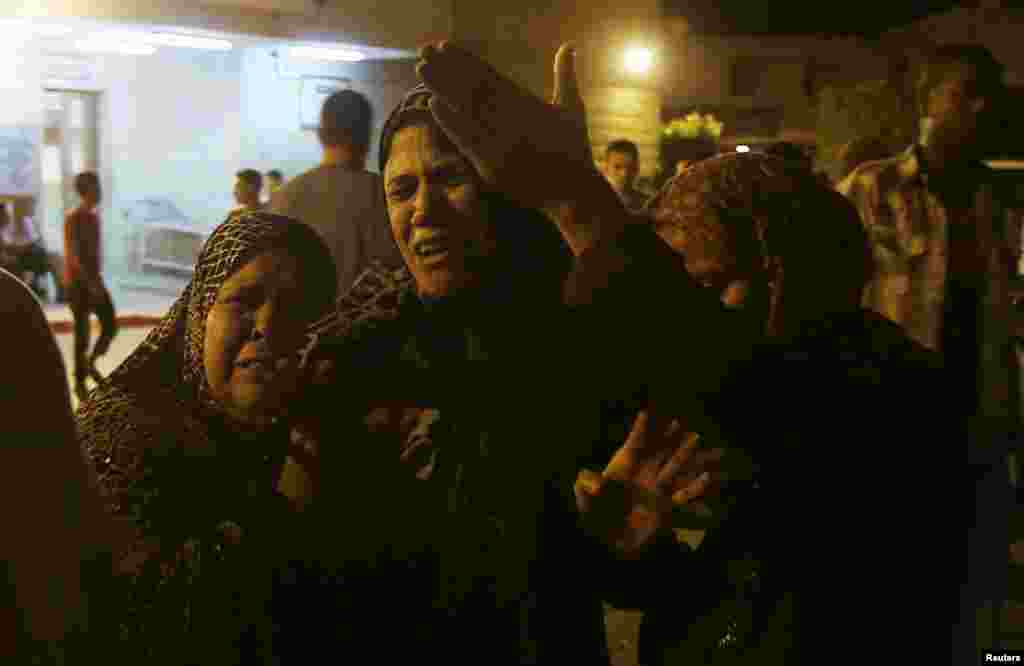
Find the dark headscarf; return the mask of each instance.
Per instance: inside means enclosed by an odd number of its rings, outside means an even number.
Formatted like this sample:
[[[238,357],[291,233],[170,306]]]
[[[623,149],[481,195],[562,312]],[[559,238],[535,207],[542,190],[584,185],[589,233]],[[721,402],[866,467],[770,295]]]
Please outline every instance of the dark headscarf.
[[[768,290],[768,334],[778,334],[792,322],[828,312],[849,300],[849,294],[862,288],[870,276],[872,261],[867,238],[855,209],[839,194],[821,184],[804,169],[768,155],[749,153],[724,155],[700,162],[668,182],[647,207],[657,226],[673,225],[686,234],[702,234],[709,238],[725,234],[738,262],[744,263]],[[709,209],[714,211],[718,224],[706,224]]]
[[[563,275],[569,270],[571,255],[566,244],[551,222],[538,211],[520,206],[503,195],[484,186],[482,190],[482,198],[486,204],[487,213],[494,228],[497,249],[496,256],[488,259],[499,271],[509,273],[522,283],[537,279],[543,288],[549,281]],[[407,93],[400,104],[391,112],[382,130],[379,154],[379,171],[383,175],[390,156],[392,143],[398,131],[412,124],[424,124],[437,129],[439,136],[445,136],[429,110],[429,102],[433,94],[425,85],[419,84]],[[529,264],[529,271],[522,270]]]
[[[221,550],[217,541],[241,522],[245,534],[253,525],[252,515],[266,515],[267,523],[273,522],[261,502],[273,496],[273,479],[264,455],[282,460],[288,443],[284,424],[259,433],[250,433],[244,446],[233,446],[223,411],[211,397],[203,366],[203,348],[207,316],[223,283],[255,255],[272,248],[284,248],[300,258],[311,306],[326,310],[333,301],[336,288],[335,269],[328,251],[314,231],[294,220],[257,211],[230,218],[213,232],[200,253],[193,277],[177,301],[143,342],[80,407],[77,416],[80,442],[96,470],[110,512],[126,527],[125,543],[120,544],[118,558],[123,573],[133,580],[126,618],[146,607],[146,619],[125,620],[138,625],[124,628],[139,649],[159,651],[172,648],[148,644],[163,635],[171,645],[175,637],[192,636],[199,619],[187,620],[203,608],[216,615],[221,604],[199,602],[199,595],[206,594],[210,579],[193,588],[200,552],[209,559]],[[255,479],[260,481],[252,502],[247,486]]]

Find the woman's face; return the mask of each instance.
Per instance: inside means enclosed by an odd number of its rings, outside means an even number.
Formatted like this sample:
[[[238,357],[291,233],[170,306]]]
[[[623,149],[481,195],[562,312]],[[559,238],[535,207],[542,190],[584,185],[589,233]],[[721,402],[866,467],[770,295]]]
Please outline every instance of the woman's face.
[[[724,305],[733,308],[740,308],[746,305],[751,288],[751,279],[741,267],[737,259],[733,241],[730,237],[727,229],[714,209],[706,207],[699,219],[690,219],[657,224],[657,234],[677,252],[685,256],[687,270],[700,285],[718,292]]]
[[[244,423],[257,425],[266,424],[276,415],[298,383],[298,351],[304,339],[304,332],[315,316],[308,304],[310,298],[302,293],[298,261],[285,250],[268,250],[253,257],[223,284],[208,315],[205,330],[203,363],[211,395],[232,417]]]
[[[395,134],[384,174],[387,205],[392,231],[399,248],[416,281],[421,294],[438,297],[451,294],[475,280],[471,265],[473,258],[491,253],[493,245],[477,179],[470,165],[431,125],[419,124],[405,127]]]

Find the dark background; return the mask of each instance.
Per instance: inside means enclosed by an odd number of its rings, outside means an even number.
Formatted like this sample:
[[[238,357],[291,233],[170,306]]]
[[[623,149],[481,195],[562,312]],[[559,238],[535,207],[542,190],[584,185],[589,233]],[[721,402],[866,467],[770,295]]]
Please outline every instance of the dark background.
[[[886,30],[902,26],[928,15],[943,12],[958,6],[975,6],[977,2],[956,2],[944,0],[830,0],[823,2],[809,2],[805,0],[771,1],[767,0],[661,0],[665,15],[686,18],[694,32],[708,34],[822,34],[874,36]],[[1003,7],[1024,7],[1024,0],[1004,0]]]

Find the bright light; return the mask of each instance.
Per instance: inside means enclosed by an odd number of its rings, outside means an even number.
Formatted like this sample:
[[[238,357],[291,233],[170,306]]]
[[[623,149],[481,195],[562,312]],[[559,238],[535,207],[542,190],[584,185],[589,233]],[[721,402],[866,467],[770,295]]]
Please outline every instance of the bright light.
[[[135,42],[123,41],[107,37],[92,36],[75,44],[77,50],[88,53],[98,53],[128,55],[153,55],[157,49],[151,45]]]
[[[226,40],[171,33],[154,33],[142,36],[143,42],[174,47],[227,51],[233,48],[232,42]]]
[[[651,69],[654,59],[654,55],[652,50],[644,47],[633,47],[626,50],[624,61],[626,69],[631,73],[640,74],[645,74]]]
[[[152,48],[156,46],[164,46],[210,50],[228,51],[232,49],[232,43],[225,40],[173,33],[166,33],[158,32],[154,33],[142,32],[112,31],[90,36],[89,41],[97,40],[106,43],[131,45],[131,47]]]
[[[13,20],[0,20],[0,30],[5,38],[13,38],[22,42],[34,37],[60,37],[71,33],[72,29],[67,26],[48,23],[39,23],[23,20],[11,19]]]
[[[306,46],[294,46],[289,48],[289,55],[296,58],[323,61],[333,61],[354,62],[363,60],[366,57],[361,53],[357,51],[348,49],[336,49],[320,47]]]
[[[736,152],[739,153],[746,153],[750,152],[750,147],[746,145],[740,145],[736,146]]]

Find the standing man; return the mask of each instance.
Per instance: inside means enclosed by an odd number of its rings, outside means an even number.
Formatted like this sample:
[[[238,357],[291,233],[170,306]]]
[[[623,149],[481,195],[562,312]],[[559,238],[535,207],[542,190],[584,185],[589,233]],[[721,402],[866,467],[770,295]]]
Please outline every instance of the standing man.
[[[266,172],[265,176],[266,188],[264,203],[269,204],[273,197],[284,185],[284,177],[280,170],[274,169]]]
[[[876,260],[875,276],[865,295],[866,305],[904,326],[910,335],[929,348],[941,351],[950,374],[949,405],[936,407],[956,410],[964,427],[956,436],[968,444],[969,471],[964,486],[975,496],[967,516],[969,575],[962,589],[958,640],[959,661],[977,658],[975,650],[997,647],[994,627],[1005,592],[1009,554],[1007,526],[1011,500],[1006,449],[1019,424],[1018,365],[1012,344],[1010,288],[1022,242],[1016,215],[1006,207],[988,168],[981,163],[998,127],[994,113],[1004,93],[1003,66],[981,45],[947,45],[936,50],[927,60],[917,87],[922,129],[920,140],[901,156],[861,165],[837,187],[857,205],[871,239]]]
[[[237,205],[231,214],[256,211],[263,208],[260,198],[263,187],[263,177],[257,170],[247,169],[238,172],[233,192]]]
[[[322,237],[331,251],[338,270],[338,294],[346,293],[358,275],[375,260],[390,266],[402,266],[402,259],[391,233],[384,203],[383,185],[380,176],[365,170],[372,125],[372,108],[366,97],[352,90],[342,90],[331,95],[325,102],[320,115],[319,138],[323,147],[323,161],[319,166],[294,178],[275,195],[270,206],[271,212],[298,219],[314,228]]]
[[[646,204],[647,196],[635,188],[636,181],[639,169],[639,152],[636,144],[627,140],[618,140],[609,144],[606,150],[604,170],[607,179],[628,209],[632,212],[637,212]]]
[[[79,207],[67,216],[65,223],[65,283],[74,320],[75,378],[77,398],[84,400],[88,392],[86,381],[89,377],[98,383],[103,378],[95,367],[95,360],[107,352],[118,330],[113,303],[101,275],[102,256],[100,219],[96,211],[101,199],[101,190],[98,175],[93,172],[84,172],[75,177],[74,186],[81,200]],[[98,316],[101,327],[101,334],[90,354],[90,316],[93,312]]]

